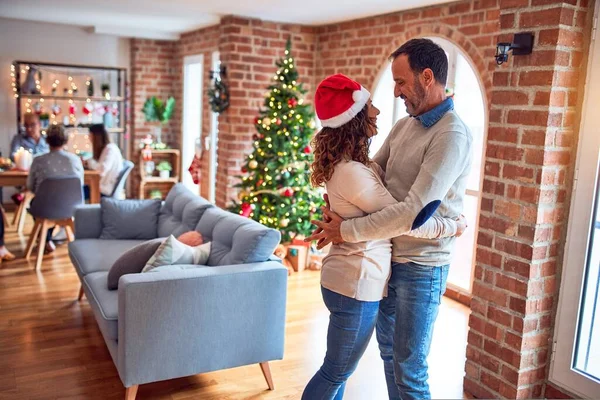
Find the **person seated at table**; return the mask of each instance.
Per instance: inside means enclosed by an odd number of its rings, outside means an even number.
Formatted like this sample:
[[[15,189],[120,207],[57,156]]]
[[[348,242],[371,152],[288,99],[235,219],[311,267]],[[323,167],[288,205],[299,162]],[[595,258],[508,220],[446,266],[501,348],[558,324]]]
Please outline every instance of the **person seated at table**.
[[[34,113],[27,113],[24,117],[24,122],[25,134],[17,133],[13,138],[11,144],[10,157],[14,162],[14,154],[21,148],[31,151],[33,155],[37,155],[44,154],[49,152],[49,146],[45,137],[41,133],[41,127],[39,117]]]
[[[64,150],[63,147],[67,144],[68,138],[63,127],[59,125],[52,125],[48,130],[46,139],[50,147],[50,152],[46,154],[34,158],[30,170],[27,181],[27,188],[35,194],[44,179],[69,176],[78,176],[83,186],[84,172],[81,160],[75,155]],[[54,251],[55,246],[51,239],[53,229],[49,229],[45,251],[47,253]],[[36,201],[35,197],[32,201],[32,203]]]
[[[114,189],[120,174],[123,168],[123,158],[120,150],[116,144],[112,143],[109,135],[103,124],[95,124],[89,127],[92,140],[93,154],[93,158],[85,161],[85,167],[89,169],[98,171],[100,174],[100,191],[102,196],[110,196]],[[89,187],[86,191],[86,198],[89,198]]]
[[[11,144],[10,157],[13,162],[15,161],[14,156],[17,151],[22,148],[31,152],[34,156],[42,154],[48,153],[49,149],[46,139],[41,133],[41,127],[38,115],[34,113],[27,113],[24,117],[24,122],[25,134],[17,133],[13,138]],[[13,201],[18,205],[24,198],[24,194],[20,191],[12,196]]]
[[[16,258],[6,247],[4,241],[4,228],[5,230],[4,222],[4,218],[0,216],[0,262],[5,261],[11,261],[15,259]]]

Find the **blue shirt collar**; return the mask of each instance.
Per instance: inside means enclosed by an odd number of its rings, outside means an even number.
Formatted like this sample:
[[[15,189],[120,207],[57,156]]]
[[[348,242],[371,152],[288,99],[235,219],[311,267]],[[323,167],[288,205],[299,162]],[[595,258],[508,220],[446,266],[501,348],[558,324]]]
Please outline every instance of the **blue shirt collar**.
[[[448,97],[441,103],[432,109],[420,115],[415,117],[425,128],[429,128],[434,125],[449,111],[454,109],[454,104],[452,98]]]
[[[42,148],[47,147],[47,143],[45,137],[40,135],[40,139],[37,143],[35,140],[28,136],[22,135],[24,136],[20,136],[19,142],[21,146],[25,148],[26,149],[36,149],[40,147]]]

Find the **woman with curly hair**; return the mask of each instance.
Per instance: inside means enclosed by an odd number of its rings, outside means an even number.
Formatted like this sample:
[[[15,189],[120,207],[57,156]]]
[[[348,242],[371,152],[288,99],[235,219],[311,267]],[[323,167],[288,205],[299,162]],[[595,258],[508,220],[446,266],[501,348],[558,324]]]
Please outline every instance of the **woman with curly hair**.
[[[328,77],[319,84],[315,96],[315,108],[323,128],[313,139],[314,157],[311,179],[313,186],[326,186],[331,209],[344,218],[356,218],[378,211],[397,202],[383,185],[384,171],[368,158],[370,139],[377,134],[376,122],[379,111],[371,102],[370,93],[358,83],[341,74]],[[327,350],[323,364],[307,385],[302,396],[302,400],[331,399],[342,399],[346,381],[355,369],[371,338],[376,322],[380,301],[387,293],[387,283],[391,270],[391,241],[386,239],[357,243],[334,244],[323,261],[321,276],[322,295],[325,303],[331,314],[327,337]],[[417,237],[437,238],[460,235],[466,226],[465,221],[433,216],[419,228],[407,234]]]

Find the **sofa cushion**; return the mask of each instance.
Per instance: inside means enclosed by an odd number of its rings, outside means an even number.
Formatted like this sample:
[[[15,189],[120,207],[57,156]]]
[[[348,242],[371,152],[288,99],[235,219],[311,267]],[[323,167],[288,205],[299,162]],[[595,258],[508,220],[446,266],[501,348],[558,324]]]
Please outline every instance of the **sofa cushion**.
[[[281,238],[280,232],[266,227],[250,219],[228,212],[216,207],[212,207],[206,210],[196,228],[203,236],[205,242],[212,242],[211,252],[208,262],[208,266],[240,264],[266,261],[273,253]]]
[[[176,237],[188,231],[194,230],[203,213],[209,208],[214,207],[211,203],[188,190],[183,184],[180,183],[173,186],[161,208],[158,223],[158,237],[167,237],[172,234]]]
[[[103,229],[99,239],[153,239],[157,237],[158,222],[158,218],[161,206],[161,200],[117,200],[109,198],[103,198],[101,204]]]
[[[106,283],[108,271],[101,271],[88,274],[83,279],[86,290],[88,301],[93,310],[95,317],[103,336],[107,339],[118,340],[118,291],[108,290]]]
[[[108,273],[107,280],[107,288],[110,290],[117,290],[119,278],[123,275],[134,273],[140,273],[159,247],[165,240],[165,238],[158,238],[143,242],[125,251],[112,265]]]
[[[205,265],[208,260],[211,246],[210,242],[193,247],[180,242],[172,235],[159,245],[156,251],[148,261],[141,272],[149,272],[161,266],[170,265]]]
[[[192,247],[197,246],[203,244],[203,240],[202,235],[198,232],[194,230],[183,233],[178,238],[177,236],[177,240],[187,245]]]
[[[89,239],[78,239],[68,244],[70,258],[79,276],[81,277],[93,272],[102,271],[108,271],[119,257],[128,250],[143,242],[142,240],[111,240]]]

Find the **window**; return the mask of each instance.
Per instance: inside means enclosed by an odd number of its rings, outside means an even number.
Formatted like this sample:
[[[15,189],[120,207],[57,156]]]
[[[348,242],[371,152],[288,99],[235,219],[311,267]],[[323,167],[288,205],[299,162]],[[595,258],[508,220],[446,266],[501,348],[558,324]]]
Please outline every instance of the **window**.
[[[211,116],[210,135],[206,138],[205,147],[209,152],[209,199],[210,202],[215,203],[216,193],[216,185],[218,161],[218,113],[214,112],[211,112]],[[212,70],[217,72],[221,66],[219,51],[212,52],[211,60]]]
[[[455,109],[460,116],[470,129],[474,139],[473,144],[473,163],[468,183],[463,212],[469,223],[469,229],[457,240],[455,254],[449,274],[448,282],[453,288],[465,292],[471,292],[476,236],[476,230],[481,193],[482,163],[484,152],[485,125],[486,117],[484,97],[479,80],[468,60],[455,45],[448,41],[440,38],[430,38],[444,49],[448,57],[449,66],[447,87],[454,92]],[[394,124],[400,119],[407,116],[402,99],[395,99],[393,94],[394,86],[390,64],[384,67],[373,95],[373,104],[377,106],[381,112],[378,118],[378,128],[379,134],[373,138],[370,150],[372,157],[378,151]]]
[[[182,178],[183,184],[194,193],[199,194],[199,186],[194,183],[191,174],[187,171],[193,160],[197,143],[200,139],[201,134],[202,114],[202,99],[203,55],[196,55],[194,56],[187,56],[184,58],[183,113],[182,140],[182,171],[184,171]]]
[[[591,42],[588,70],[578,148],[577,169],[574,185],[559,301],[550,378],[554,382],[583,397],[597,398],[600,391],[600,187],[599,183],[600,175],[600,118],[596,112],[600,99],[600,42],[597,38]],[[600,5],[596,4],[596,21]]]

